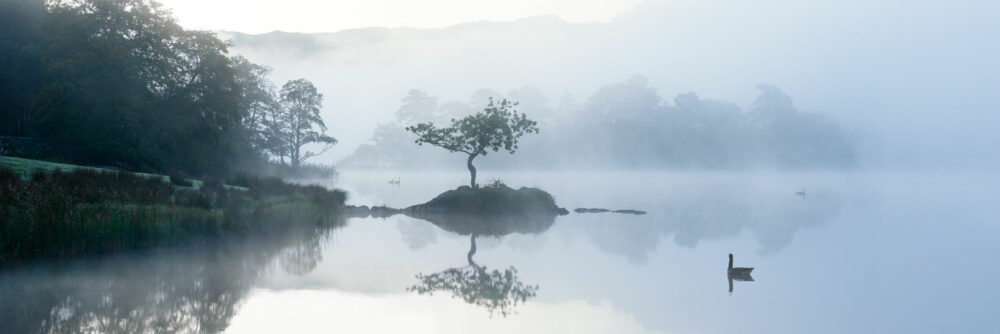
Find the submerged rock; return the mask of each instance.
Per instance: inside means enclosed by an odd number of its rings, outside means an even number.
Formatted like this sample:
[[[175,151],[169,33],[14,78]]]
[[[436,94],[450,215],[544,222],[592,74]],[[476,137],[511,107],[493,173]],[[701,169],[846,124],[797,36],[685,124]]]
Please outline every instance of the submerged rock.
[[[574,211],[578,213],[599,213],[608,212],[611,210],[599,208],[578,208],[574,210]]]
[[[615,210],[611,212],[625,214],[641,215],[645,215],[647,213],[646,212],[638,210],[635,210],[628,209],[624,210]]]
[[[578,208],[573,211],[580,213],[601,213],[608,212],[625,214],[642,215],[648,214],[644,211],[636,210],[629,209],[621,210],[612,210],[600,208]]]

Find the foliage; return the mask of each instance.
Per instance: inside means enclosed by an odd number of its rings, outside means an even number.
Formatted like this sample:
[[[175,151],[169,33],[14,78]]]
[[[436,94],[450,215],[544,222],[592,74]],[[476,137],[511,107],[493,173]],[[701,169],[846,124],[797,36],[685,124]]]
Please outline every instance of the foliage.
[[[419,274],[415,277],[421,282],[408,288],[408,290],[423,294],[433,295],[435,291],[446,291],[451,293],[453,297],[458,297],[467,303],[486,308],[491,314],[498,313],[505,318],[514,313],[513,309],[518,303],[523,304],[530,298],[536,295],[539,286],[525,284],[519,280],[516,268],[510,267],[502,271],[496,270],[490,270],[485,266],[471,264],[467,267],[450,268],[438,273],[426,274]]]
[[[515,313],[514,309],[519,303],[523,305],[528,299],[536,296],[538,286],[523,283],[518,277],[516,268],[510,267],[502,271],[496,270],[490,270],[485,266],[475,263],[473,257],[476,252],[476,241],[477,235],[473,234],[470,238],[470,250],[467,256],[468,266],[448,269],[437,273],[415,275],[419,282],[406,290],[424,294],[431,295],[438,291],[446,291],[451,293],[453,297],[458,297],[467,303],[485,308],[489,311],[491,316],[497,313],[504,317]]]
[[[328,165],[306,163],[296,167],[273,161],[257,162],[247,164],[241,164],[233,167],[233,171],[232,176],[238,177],[242,175],[252,175],[264,177],[274,177],[282,179],[297,179],[301,180],[320,179],[329,179],[337,177],[338,173],[335,167]]]
[[[245,181],[249,191],[229,190],[217,182],[208,182],[198,190],[187,188],[176,188],[163,180],[125,172],[105,172],[87,169],[79,169],[69,172],[58,170],[34,174],[31,181],[25,181],[10,169],[0,168],[0,262],[40,257],[54,257],[96,254],[193,242],[200,239],[216,237],[226,232],[246,232],[279,229],[284,227],[263,225],[260,218],[281,222],[320,222],[330,218],[343,204],[347,194],[321,187],[292,185],[273,178],[250,178]]]
[[[193,187],[193,183],[184,176],[183,173],[175,172],[168,175],[171,183],[176,186],[185,187]]]
[[[311,93],[313,97],[321,97],[314,89],[293,89],[281,99],[290,107],[279,105],[272,85],[267,79],[270,69],[239,57],[227,57],[228,45],[210,32],[183,29],[163,6],[154,0],[8,0],[0,4],[0,136],[40,137],[78,146],[81,157],[75,163],[121,167],[130,170],[159,172],[179,170],[192,175],[225,175],[235,162],[267,160],[266,152],[278,152],[292,158],[295,166],[316,153],[300,152],[301,145],[317,142],[332,144],[333,139],[312,129],[316,126],[326,130],[318,115],[319,100],[295,92]],[[312,85],[302,79],[289,83],[295,88]],[[267,123],[268,115],[279,123]]]
[[[482,112],[452,121],[452,126],[444,128],[437,128],[433,123],[422,123],[405,128],[420,136],[415,142],[419,144],[428,144],[441,147],[452,152],[462,152],[473,156],[480,155],[487,155],[490,150],[496,152],[502,149],[514,154],[517,149],[517,139],[527,133],[538,133],[537,122],[530,120],[524,113],[520,114],[513,108],[518,104],[505,99],[495,104],[491,97],[489,104]]]
[[[268,130],[267,116],[277,110],[280,106],[277,100],[274,85],[266,78],[271,72],[271,68],[261,65],[252,63],[242,56],[231,57],[232,66],[235,72],[235,80],[241,88],[240,108],[242,119],[242,125],[236,137],[240,144],[250,149],[254,152],[262,152],[268,148],[266,135]]]
[[[281,107],[272,113],[270,121],[269,139],[271,143],[269,146],[272,153],[280,158],[283,163],[285,158],[289,158],[291,165],[298,168],[306,159],[325,153],[337,140],[324,134],[327,129],[319,113],[322,104],[323,96],[312,83],[304,79],[296,79],[288,82],[281,87],[280,98]],[[305,151],[304,146],[313,143],[320,143],[324,145],[322,150],[318,152]]]
[[[415,142],[419,145],[425,144],[441,147],[451,152],[460,152],[468,155],[467,165],[471,174],[471,187],[476,188],[476,170],[472,163],[475,157],[488,155],[489,151],[497,152],[502,149],[512,154],[518,149],[518,139],[526,133],[538,133],[537,122],[529,119],[525,114],[517,112],[514,108],[518,104],[505,99],[496,104],[491,97],[488,104],[483,111],[460,119],[452,119],[451,127],[439,128],[431,123],[422,123],[407,127],[406,130],[419,136]]]

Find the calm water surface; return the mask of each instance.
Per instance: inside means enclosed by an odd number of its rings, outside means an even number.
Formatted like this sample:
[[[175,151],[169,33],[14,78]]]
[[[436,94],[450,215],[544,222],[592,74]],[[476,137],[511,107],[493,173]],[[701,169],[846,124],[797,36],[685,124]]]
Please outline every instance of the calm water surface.
[[[43,332],[418,333],[560,333],[823,333],[938,332],[999,333],[1000,323],[995,321],[1000,290],[992,280],[1000,276],[1000,261],[996,260],[1000,236],[1000,178],[990,174],[880,173],[501,173],[484,172],[481,181],[501,176],[509,186],[538,186],[552,193],[560,206],[645,210],[648,215],[571,214],[546,222],[514,226],[505,233],[476,233],[405,216],[348,219],[334,229],[298,232],[276,240],[225,241],[212,246],[55,263],[42,263],[0,271],[0,332]],[[467,181],[464,173],[384,173],[345,171],[332,185],[348,190],[353,204],[383,204],[399,208],[420,203]],[[728,281],[726,271],[729,252],[734,254],[736,266],[755,267],[752,281]],[[386,182],[399,177],[399,186]]]

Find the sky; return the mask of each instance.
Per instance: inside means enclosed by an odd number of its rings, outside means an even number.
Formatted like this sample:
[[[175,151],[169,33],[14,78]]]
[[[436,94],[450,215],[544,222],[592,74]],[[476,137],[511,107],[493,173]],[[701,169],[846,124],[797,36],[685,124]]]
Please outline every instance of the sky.
[[[337,0],[333,1],[293,0],[276,1],[270,0],[160,0],[167,8],[171,8],[182,26],[193,29],[236,31],[247,33],[263,33],[277,30],[288,32],[332,32],[346,29],[370,27],[393,27],[438,28],[465,22],[488,20],[493,21],[509,21],[532,16],[555,15],[570,22],[606,22],[632,9],[640,0],[508,0],[504,1],[484,0]]]

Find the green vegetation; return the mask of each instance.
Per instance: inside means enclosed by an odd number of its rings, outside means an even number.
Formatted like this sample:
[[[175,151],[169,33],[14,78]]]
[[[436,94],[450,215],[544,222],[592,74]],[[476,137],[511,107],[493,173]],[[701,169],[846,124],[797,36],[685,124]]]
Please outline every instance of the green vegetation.
[[[0,2],[0,136],[43,139],[72,149],[74,157],[57,157],[73,163],[114,167],[137,171],[223,177],[234,174],[234,166],[262,164],[275,160],[295,166],[320,153],[302,150],[309,143],[334,144],[318,114],[323,97],[307,79],[290,80],[277,94],[267,76],[271,70],[238,56],[229,57],[227,44],[208,31],[187,30],[178,25],[168,10],[154,0],[10,0]],[[22,156],[49,159],[43,152],[26,152]]]
[[[459,152],[467,154],[467,167],[471,176],[470,184],[471,188],[477,188],[476,177],[477,172],[473,162],[476,157],[487,155],[490,150],[496,152],[503,149],[513,154],[518,147],[518,139],[526,133],[539,133],[536,122],[527,118],[527,116],[514,110],[518,103],[503,99],[498,103],[494,103],[493,99],[489,97],[489,103],[483,111],[460,119],[452,119],[450,127],[438,128],[432,123],[422,123],[407,127],[406,130],[418,135],[417,144],[421,145],[425,143],[441,147],[451,152]]]
[[[316,186],[298,186],[255,175],[332,175],[332,168],[302,165],[307,159],[323,152],[305,151],[304,145],[320,143],[326,149],[337,141],[324,133],[327,129],[319,114],[323,96],[307,79],[290,80],[278,93],[267,77],[271,69],[228,54],[228,45],[210,32],[182,29],[164,6],[153,0],[0,0],[0,136],[42,143],[36,146],[17,144],[16,155],[28,157],[59,155],[51,158],[68,164],[0,156],[0,263],[36,258],[87,255],[189,243],[225,235],[271,231],[329,220],[344,202],[345,193]]]
[[[222,236],[281,230],[300,225],[320,224],[333,219],[346,198],[345,193],[316,186],[291,185],[275,178],[241,177],[239,182],[248,187],[244,192],[223,187],[221,182],[204,182],[199,189],[172,186],[161,177],[151,177],[125,172],[112,172],[83,168],[67,171],[57,168],[32,172],[29,181],[9,168],[0,168],[0,256],[0,263],[34,258],[89,255],[191,243]]]

